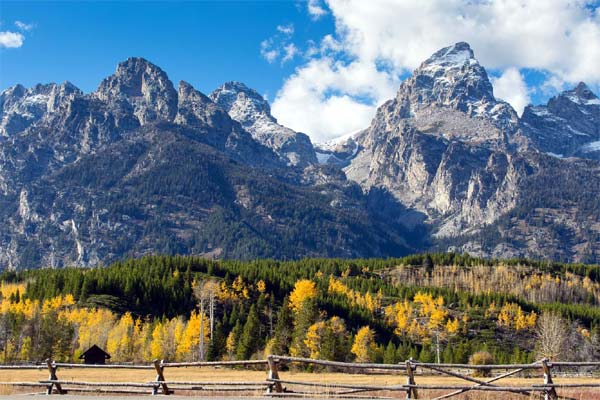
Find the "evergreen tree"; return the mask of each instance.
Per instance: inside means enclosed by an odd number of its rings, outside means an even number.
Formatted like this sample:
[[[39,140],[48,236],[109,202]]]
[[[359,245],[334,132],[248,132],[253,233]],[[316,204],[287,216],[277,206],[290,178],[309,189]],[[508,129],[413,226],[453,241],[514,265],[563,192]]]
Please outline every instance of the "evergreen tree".
[[[291,345],[290,348],[290,354],[293,356],[306,357],[310,355],[310,353],[304,341],[309,327],[317,320],[318,312],[316,298],[312,297],[307,297],[301,304],[297,304],[294,310],[294,326]]]
[[[256,306],[253,304],[250,309],[246,322],[243,327],[242,332],[236,351],[236,358],[239,360],[243,360],[250,359],[252,355],[256,352],[261,345],[260,330],[260,321],[256,310]]]
[[[387,345],[384,351],[383,356],[383,363],[386,364],[396,364],[397,362],[397,349],[393,342],[393,341],[390,340]]]
[[[271,352],[276,355],[284,355],[288,354],[292,338],[293,324],[293,316],[289,309],[288,297],[286,295],[282,306],[279,310],[274,330],[274,335],[271,347]]]
[[[241,333],[241,325],[238,321],[228,335],[226,341],[226,349],[228,357],[231,361],[234,357]]]

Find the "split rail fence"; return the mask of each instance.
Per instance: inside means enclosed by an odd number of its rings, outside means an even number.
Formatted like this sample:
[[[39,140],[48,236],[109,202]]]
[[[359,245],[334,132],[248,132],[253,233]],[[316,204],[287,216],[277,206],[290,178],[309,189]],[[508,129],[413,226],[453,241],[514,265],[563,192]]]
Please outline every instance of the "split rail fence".
[[[179,391],[219,392],[255,393],[260,390],[267,396],[278,397],[318,397],[325,396],[329,398],[384,398],[381,393],[396,393],[395,398],[441,400],[472,391],[513,393],[530,397],[535,393],[546,400],[565,399],[570,397],[559,396],[557,389],[588,389],[600,392],[600,378],[592,383],[554,383],[552,370],[589,368],[597,371],[600,367],[600,362],[551,362],[545,359],[531,364],[520,364],[484,365],[423,363],[411,359],[398,364],[349,363],[283,356],[271,355],[264,360],[227,361],[174,363],[155,360],[152,364],[138,365],[118,364],[96,365],[57,362],[49,360],[43,365],[0,365],[0,370],[24,370],[29,369],[48,370],[48,379],[35,382],[0,382],[0,385],[44,388],[47,395],[73,392],[169,395]],[[405,383],[390,385],[351,384],[331,382],[326,383],[280,379],[280,373],[284,367],[292,364],[310,365],[340,372],[367,374],[379,372],[405,375]],[[170,381],[165,378],[165,369],[183,367],[222,367],[230,368],[249,367],[266,369],[267,377],[264,381],[239,382],[235,381]],[[156,373],[156,380],[144,382],[96,382],[61,380],[58,376],[58,368],[65,369],[75,368],[98,369],[135,369],[150,370]],[[496,382],[508,377],[526,373],[531,377],[533,370],[541,373],[542,383],[519,386],[508,385],[502,386]],[[438,376],[447,376],[464,380],[466,384],[417,384],[417,378],[428,373]],[[469,372],[478,371],[488,374],[492,371],[506,371],[486,379],[475,378]],[[431,396],[424,393],[438,393],[445,390],[446,394]]]

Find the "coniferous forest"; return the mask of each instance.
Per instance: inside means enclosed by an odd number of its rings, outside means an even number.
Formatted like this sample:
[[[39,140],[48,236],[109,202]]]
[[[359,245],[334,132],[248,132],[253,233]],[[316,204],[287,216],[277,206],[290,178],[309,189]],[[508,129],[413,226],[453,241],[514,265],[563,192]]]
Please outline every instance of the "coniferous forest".
[[[487,260],[449,253],[416,255],[398,259],[307,259],[296,261],[212,261],[197,257],[153,256],[121,262],[105,267],[6,271],[1,275],[0,362],[39,361],[49,357],[59,360],[77,360],[80,354],[95,343],[112,354],[111,362],[146,362],[156,358],[177,361],[263,358],[267,353],[343,361],[394,363],[412,358],[422,361],[460,363],[475,362],[473,356],[485,351],[495,363],[523,363],[546,357],[556,360],[591,360],[600,358],[600,266],[524,260]],[[550,337],[548,332],[556,332],[557,325],[562,335]]]

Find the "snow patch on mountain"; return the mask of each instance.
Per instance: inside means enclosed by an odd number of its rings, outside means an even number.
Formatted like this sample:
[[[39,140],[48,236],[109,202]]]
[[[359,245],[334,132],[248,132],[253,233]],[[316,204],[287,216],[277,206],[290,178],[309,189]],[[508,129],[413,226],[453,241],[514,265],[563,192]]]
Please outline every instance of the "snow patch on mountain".
[[[313,146],[308,136],[278,124],[276,119],[272,116],[268,102],[256,91],[239,82],[227,82],[211,93],[209,97],[223,109],[260,143],[272,149],[287,165],[295,167],[305,167],[318,162]]]

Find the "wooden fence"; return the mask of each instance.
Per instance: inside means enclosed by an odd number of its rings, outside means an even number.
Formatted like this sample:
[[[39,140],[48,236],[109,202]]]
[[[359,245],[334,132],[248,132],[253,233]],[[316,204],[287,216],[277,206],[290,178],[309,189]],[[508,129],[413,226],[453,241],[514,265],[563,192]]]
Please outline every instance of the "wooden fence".
[[[476,365],[422,363],[411,359],[399,364],[350,363],[271,355],[264,360],[227,361],[174,363],[157,360],[150,364],[142,365],[113,364],[95,365],[56,362],[47,359],[45,365],[1,365],[0,370],[48,369],[49,379],[36,382],[0,382],[0,385],[44,387],[46,394],[65,394],[69,392],[81,392],[168,395],[178,391],[227,392],[249,393],[261,390],[266,396],[279,397],[294,397],[325,396],[329,398],[361,398],[360,394],[370,393],[369,398],[376,398],[381,392],[396,394],[407,399],[431,398],[418,393],[431,393],[448,392],[433,398],[439,400],[448,398],[470,391],[501,392],[530,396],[535,392],[547,400],[560,398],[556,389],[589,388],[600,393],[600,379],[593,383],[580,383],[558,384],[553,382],[553,369],[589,367],[596,370],[600,368],[600,362],[551,362],[545,359],[531,364]],[[366,374],[387,372],[405,376],[405,382],[394,385],[347,384],[332,382],[325,383],[280,379],[280,373],[284,367],[292,364],[310,365],[336,371]],[[245,382],[191,381],[168,381],[165,376],[165,368],[200,367],[250,367],[263,367],[267,372],[266,380]],[[58,377],[58,368],[117,369],[141,369],[156,372],[156,380],[145,382],[94,382],[62,380]],[[496,383],[502,379],[522,373],[532,374],[537,370],[540,374],[540,383],[527,386],[501,386]],[[426,374],[444,375],[465,380],[464,385],[417,384],[418,377]],[[485,380],[469,375],[476,370],[483,372],[506,371]]]

